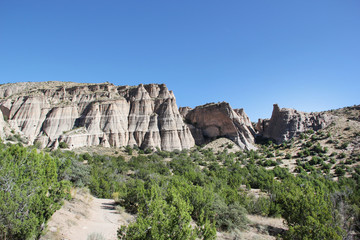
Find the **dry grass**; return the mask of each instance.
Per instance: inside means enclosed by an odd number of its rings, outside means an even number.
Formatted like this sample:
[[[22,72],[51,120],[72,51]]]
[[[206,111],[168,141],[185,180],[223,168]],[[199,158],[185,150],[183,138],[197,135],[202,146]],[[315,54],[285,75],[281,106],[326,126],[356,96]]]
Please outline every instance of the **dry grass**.
[[[220,151],[221,152],[225,150],[226,150],[230,153],[234,153],[240,151],[242,151],[242,149],[232,141],[226,138],[220,138],[211,142],[204,146],[204,149],[212,149],[215,153]]]
[[[231,240],[235,239],[248,240],[274,240],[278,234],[286,230],[287,229],[283,222],[283,219],[279,218],[272,218],[264,217],[253,215],[248,215],[248,217],[251,222],[250,226],[249,226],[248,230],[244,231],[234,231],[230,233],[220,232],[217,233],[217,240]]]

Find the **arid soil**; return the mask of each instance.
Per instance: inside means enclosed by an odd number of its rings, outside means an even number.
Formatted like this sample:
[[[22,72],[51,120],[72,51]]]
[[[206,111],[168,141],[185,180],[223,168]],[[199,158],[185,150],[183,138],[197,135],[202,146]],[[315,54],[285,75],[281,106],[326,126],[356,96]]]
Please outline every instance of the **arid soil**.
[[[81,190],[76,190],[73,199],[70,201],[66,201],[62,208],[55,213],[49,221],[45,235],[40,239],[42,240],[98,240],[102,239],[111,240],[116,239],[117,230],[120,225],[127,225],[134,217],[124,212],[120,214],[116,209],[114,204],[114,200],[110,199],[101,199],[91,196],[87,191]]]
[[[114,200],[110,199],[101,199],[91,196],[87,190],[81,189],[77,189],[72,191],[73,199],[65,202],[61,209],[54,214],[50,220],[44,234],[40,240],[113,240],[117,239],[116,233],[120,225],[129,225],[129,222],[134,221],[135,217],[123,211],[120,212],[114,205]],[[283,220],[279,218],[268,218],[259,216],[247,215],[251,222],[247,230],[229,233],[217,232],[217,239],[223,240],[232,239],[244,239],[248,240],[253,239],[276,239],[275,236],[286,228],[283,223]]]

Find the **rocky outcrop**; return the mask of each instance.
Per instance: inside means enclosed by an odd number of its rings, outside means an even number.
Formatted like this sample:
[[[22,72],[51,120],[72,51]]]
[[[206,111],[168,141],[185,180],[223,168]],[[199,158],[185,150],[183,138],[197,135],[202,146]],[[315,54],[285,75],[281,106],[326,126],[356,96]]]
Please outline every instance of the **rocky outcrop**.
[[[183,118],[185,119],[186,115],[193,109],[189,107],[180,107],[179,110],[180,113]]]
[[[315,131],[326,127],[332,122],[333,116],[323,113],[307,113],[298,111],[293,109],[285,108],[280,109],[278,105],[274,103],[272,115],[270,119],[259,119],[259,120],[255,128],[262,137],[268,138],[273,140],[278,144],[291,139],[299,134],[308,130],[313,130]]]
[[[234,110],[227,102],[217,103],[218,104],[213,103],[197,107],[186,114],[185,119],[194,137],[196,144],[199,145],[204,144],[221,137],[227,138],[231,140],[243,149],[255,149],[254,140],[255,132],[249,119],[243,110],[244,109]]]
[[[149,84],[135,87],[123,86],[116,86],[110,83],[96,84],[84,84],[57,82],[21,83],[0,85],[0,108],[2,113],[6,113],[10,126],[17,132],[24,134],[29,139],[29,143],[40,142],[43,147],[55,147],[61,142],[66,142],[71,148],[98,145],[119,147],[129,145],[136,145],[142,148],[159,148],[164,150],[187,149],[194,145],[194,140],[189,129],[183,121],[178,109],[174,95],[165,85]]]

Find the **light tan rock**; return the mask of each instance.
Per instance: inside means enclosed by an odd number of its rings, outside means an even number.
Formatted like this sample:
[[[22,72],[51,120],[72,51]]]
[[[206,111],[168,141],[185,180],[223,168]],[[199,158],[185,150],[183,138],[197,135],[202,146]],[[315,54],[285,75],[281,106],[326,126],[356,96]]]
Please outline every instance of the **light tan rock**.
[[[179,110],[180,113],[183,118],[185,119],[186,115],[193,109],[189,107],[180,107]]]
[[[225,102],[215,104],[215,103],[199,106],[189,112],[185,117],[186,121],[191,126],[190,128],[195,140],[198,145],[204,144],[221,137],[224,137],[230,139],[243,149],[255,149],[254,140],[255,132],[249,119],[243,110],[233,110],[229,104]]]
[[[14,105],[15,109],[11,108],[10,113],[9,123],[12,128],[23,133],[32,143],[40,133],[41,132],[42,124],[45,120],[46,116],[50,109],[50,104],[48,104],[45,98],[40,96],[33,96],[29,97],[22,97],[17,100]]]

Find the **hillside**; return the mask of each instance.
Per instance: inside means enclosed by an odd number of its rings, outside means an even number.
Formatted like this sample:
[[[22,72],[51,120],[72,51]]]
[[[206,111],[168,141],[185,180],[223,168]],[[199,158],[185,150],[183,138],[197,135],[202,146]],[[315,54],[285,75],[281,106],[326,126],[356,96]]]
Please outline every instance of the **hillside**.
[[[193,108],[177,108],[174,94],[163,85],[116,86],[110,83],[98,84],[87,84],[48,82],[34,83],[5,84],[0,86],[0,119],[1,137],[5,140],[0,140],[0,239],[93,239],[116,238],[125,240],[142,239],[358,239],[360,230],[360,120],[360,107],[356,106],[316,113],[307,113],[274,105],[272,116],[268,119],[259,120],[255,129],[243,109],[233,109],[228,102],[212,103]]]

